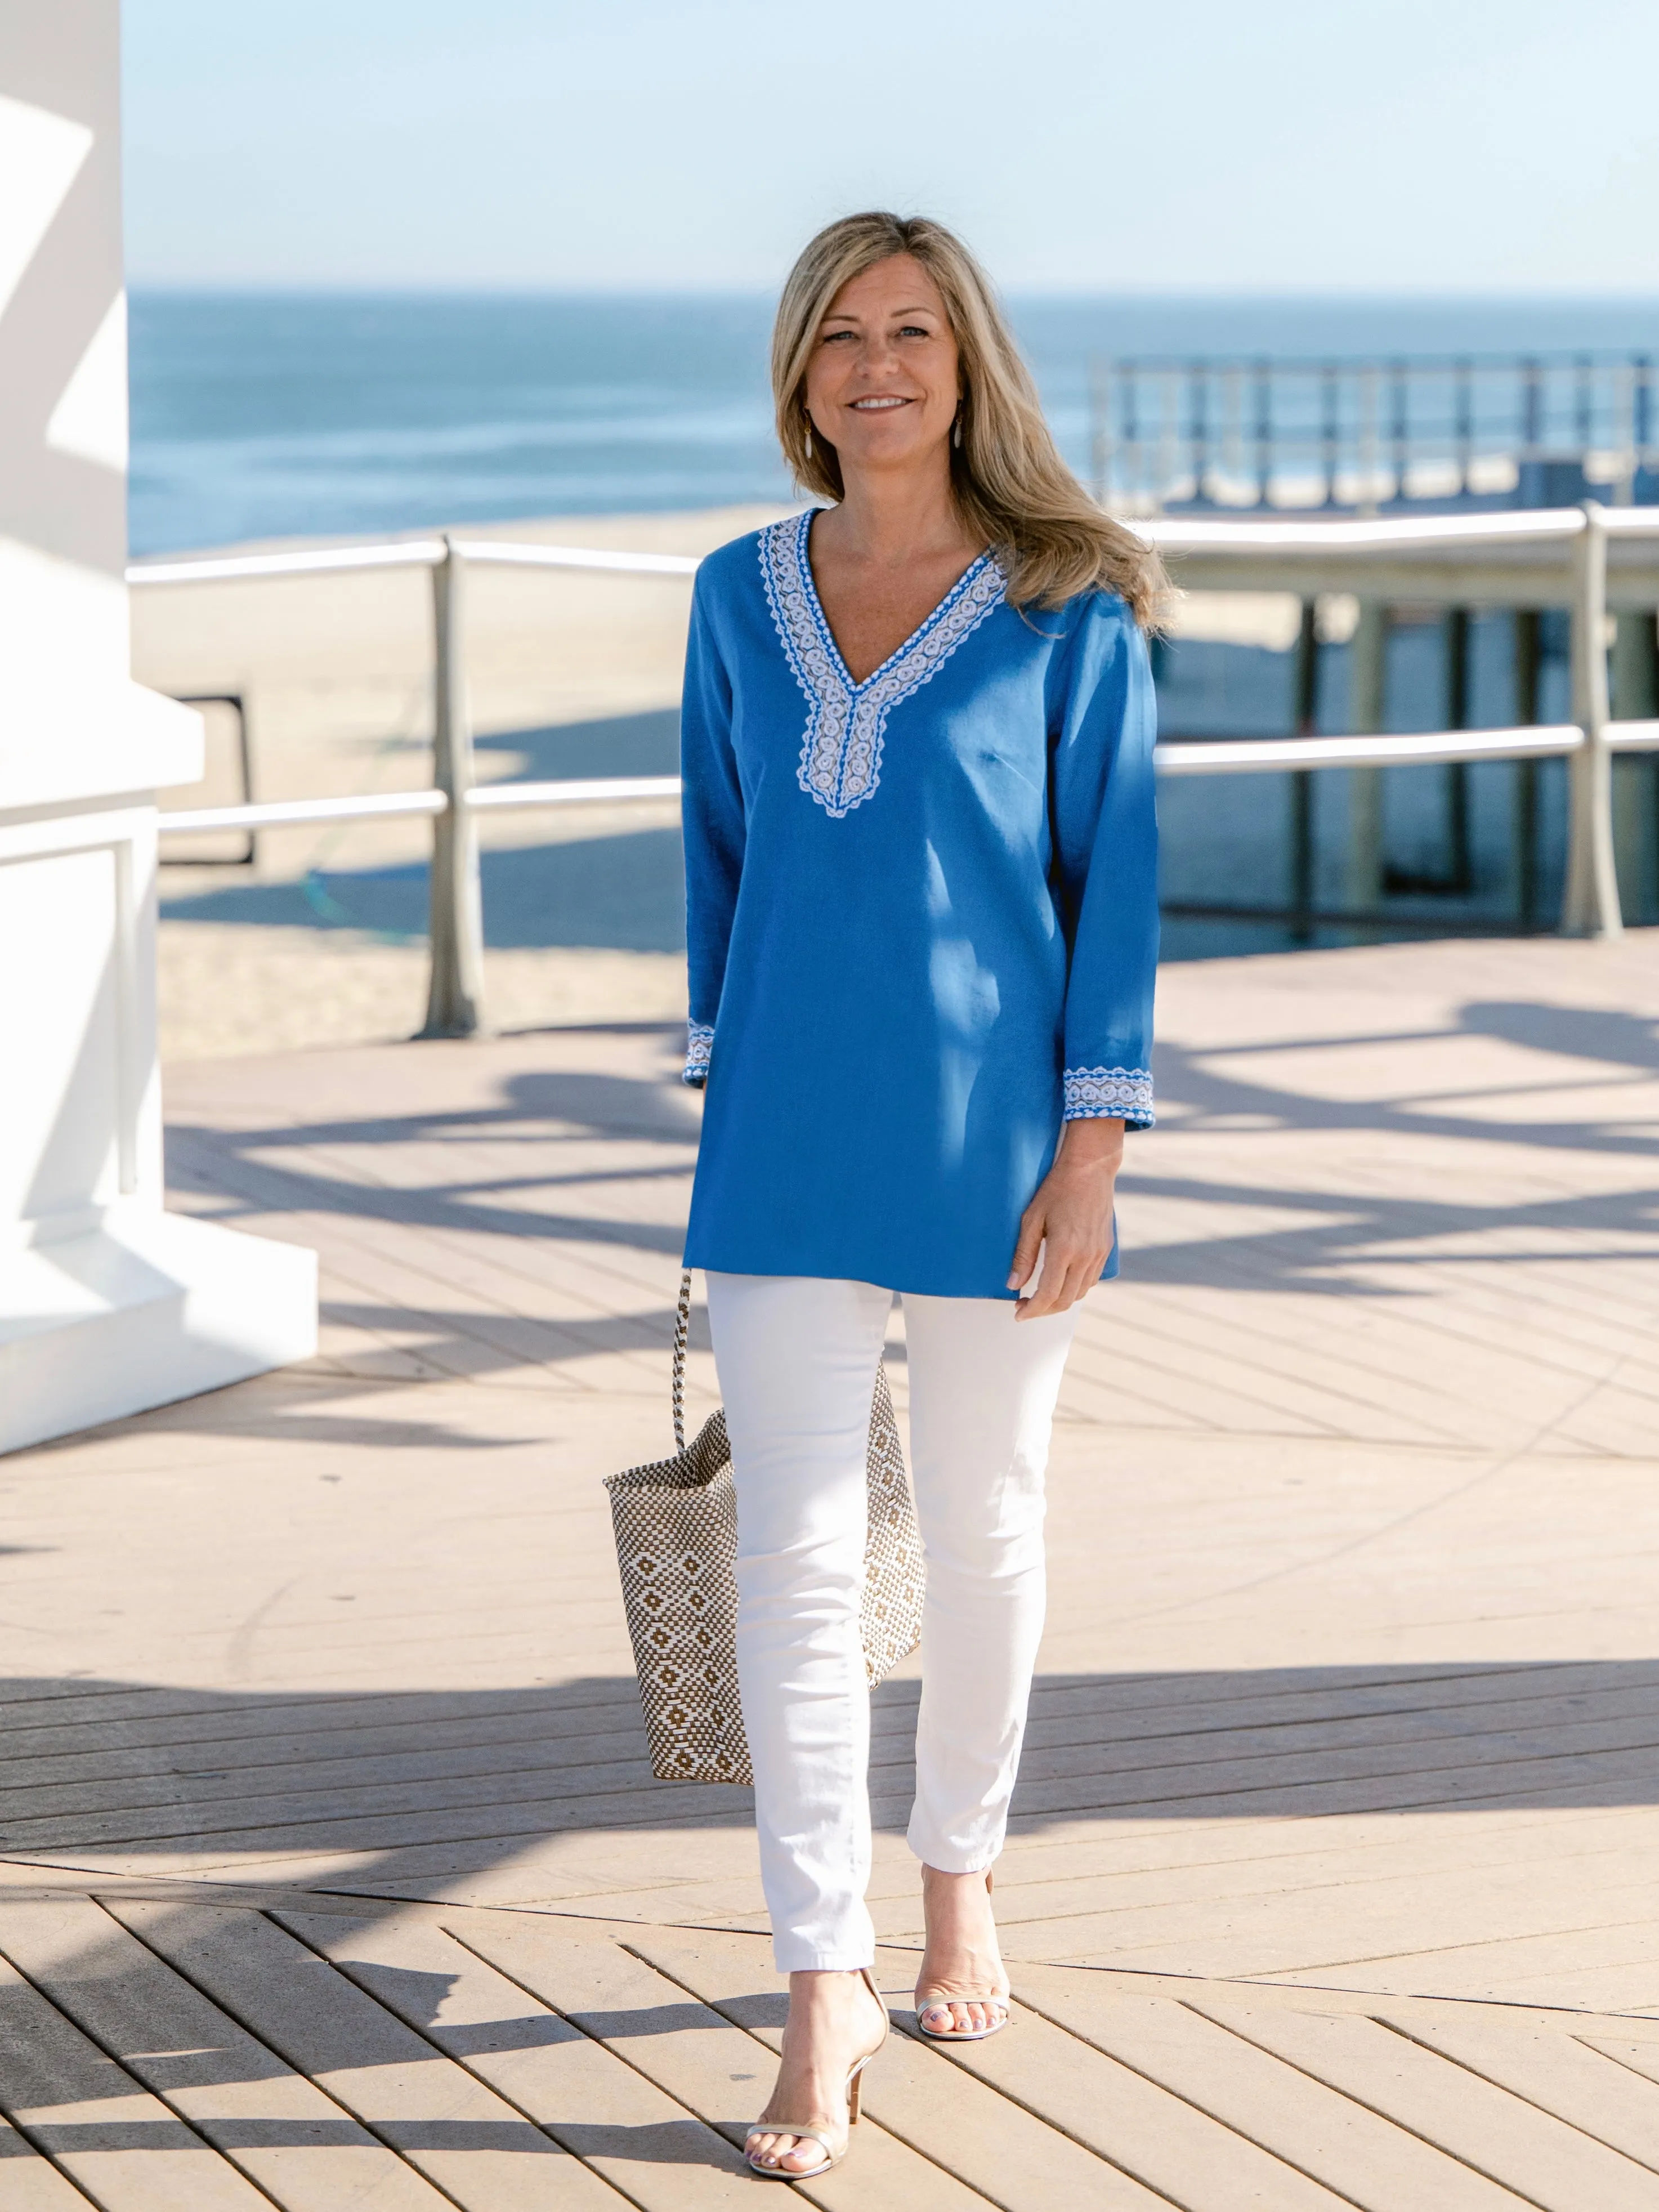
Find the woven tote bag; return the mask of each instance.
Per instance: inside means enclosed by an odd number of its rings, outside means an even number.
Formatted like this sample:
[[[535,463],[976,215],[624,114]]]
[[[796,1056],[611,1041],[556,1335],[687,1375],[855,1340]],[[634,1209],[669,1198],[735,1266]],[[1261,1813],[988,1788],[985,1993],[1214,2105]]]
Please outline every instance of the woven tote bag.
[[[749,1784],[753,1773],[741,1711],[736,1662],[736,1500],[724,1413],[716,1410],[688,1447],[684,1437],[684,1376],[692,1276],[683,1274],[676,1320],[672,1369],[673,1456],[606,1477],[623,1589],[654,1776],[663,1780]],[[921,1547],[884,1369],[878,1367],[867,1449],[868,1522],[860,1627],[867,1679],[873,1686],[913,1649],[920,1638],[923,1583]]]

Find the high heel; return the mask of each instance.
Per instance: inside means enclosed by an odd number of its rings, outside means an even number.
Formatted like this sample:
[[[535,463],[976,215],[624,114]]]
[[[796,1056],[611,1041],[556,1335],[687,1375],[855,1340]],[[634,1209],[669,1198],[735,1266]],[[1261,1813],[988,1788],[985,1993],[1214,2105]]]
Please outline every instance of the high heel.
[[[992,1992],[945,1995],[937,1991],[925,1997],[920,1984],[915,1994],[916,2029],[924,2039],[941,2044],[984,2040],[1012,2024],[1009,1995]],[[926,2014],[931,2010],[943,2010],[949,2014],[951,2005],[981,2004],[988,2011],[994,2007],[1000,2015],[981,2028],[931,2028],[926,2025]],[[992,1870],[986,1869],[987,1898],[992,1893],[994,1884]]]
[[[776,2164],[763,2164],[745,2148],[745,2159],[753,2172],[763,2178],[793,2182],[819,2177],[843,2162],[849,2147],[850,2128],[860,2122],[862,2084],[865,2069],[884,2045],[890,2029],[890,2014],[870,1969],[860,1969],[862,1980],[883,2013],[884,2035],[874,2047],[854,2062],[848,2074],[847,2087],[848,2120],[838,2140],[826,2127],[785,2119],[761,2119],[748,2132],[749,2138],[763,2133],[792,2136],[798,2140],[817,2143],[825,2154],[821,2163],[807,2169],[790,2168]]]

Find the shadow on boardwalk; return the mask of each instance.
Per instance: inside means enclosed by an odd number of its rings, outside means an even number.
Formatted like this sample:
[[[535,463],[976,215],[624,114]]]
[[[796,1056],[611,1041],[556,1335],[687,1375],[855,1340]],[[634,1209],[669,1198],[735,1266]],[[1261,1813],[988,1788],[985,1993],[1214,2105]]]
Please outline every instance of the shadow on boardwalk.
[[[598,1675],[550,1686],[469,1692],[323,1694],[207,1692],[127,1682],[9,1680],[0,1692],[0,1853],[66,1865],[216,1872],[243,1881],[263,1859],[265,1879],[291,1884],[295,1856],[342,1856],[338,1883],[314,1875],[323,1887],[411,1895],[459,1868],[477,1874],[578,1832],[746,1826],[752,1815],[748,1790],[660,1784],[650,1778],[633,1679]],[[1659,1804],[1659,1662],[1467,1663],[1039,1676],[1013,1818],[1017,1834],[1095,1822],[1285,1819],[1425,1809],[1444,1813]],[[908,1814],[917,1683],[896,1680],[876,1692],[872,1790],[878,1827],[900,1832]],[[603,1912],[603,1896],[588,1893],[577,1909]]]

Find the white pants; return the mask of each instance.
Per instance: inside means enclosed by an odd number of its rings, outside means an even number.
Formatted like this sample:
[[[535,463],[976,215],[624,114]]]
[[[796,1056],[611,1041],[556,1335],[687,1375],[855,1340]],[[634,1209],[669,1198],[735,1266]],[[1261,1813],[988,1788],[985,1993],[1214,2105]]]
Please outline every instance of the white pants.
[[[710,1328],[732,1451],[738,1510],[738,1658],[744,1716],[754,1768],[762,1873],[780,1971],[856,1968],[873,1962],[874,1931],[864,1899],[870,1869],[869,1709],[859,1629],[866,1529],[866,1451],[874,1377],[894,1294],[863,1281],[708,1273]],[[925,1864],[957,1873],[988,1868],[1001,1848],[1044,1610],[1043,1482],[1052,1417],[1077,1311],[1017,1322],[1012,1300],[905,1296],[913,1484],[927,1565],[915,1796],[908,1841]]]

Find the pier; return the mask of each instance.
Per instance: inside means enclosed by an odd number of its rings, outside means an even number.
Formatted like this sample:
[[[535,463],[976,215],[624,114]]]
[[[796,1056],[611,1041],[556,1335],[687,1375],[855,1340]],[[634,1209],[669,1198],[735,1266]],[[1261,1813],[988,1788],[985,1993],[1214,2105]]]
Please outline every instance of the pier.
[[[1659,1468],[1659,979],[1649,933],[1619,939],[1380,945],[1164,970],[1158,1132],[1133,1140],[1123,1187],[1124,1279],[1090,1297],[1055,1433],[1051,1612],[1012,1837],[997,1881],[1018,2025],[1006,2039],[949,2056],[902,2033],[872,2072],[853,2161],[809,2197],[832,2207],[1365,2207],[1376,2212],[1659,2205],[1659,1678],[1651,1636]],[[677,1080],[678,1031],[650,1024],[176,1066],[167,1085],[172,1206],[320,1253],[324,1335],[315,1361],[10,1458],[3,1644],[9,1750],[0,1845],[0,2054],[15,2202],[131,2209],[253,2204],[330,2209],[374,2181],[396,2205],[685,2207],[750,2201],[736,2146],[765,2094],[782,2005],[764,1936],[745,1795],[650,1780],[599,1479],[666,1442],[668,1345],[699,1106]],[[878,1693],[876,1919],[901,2031],[920,1940],[915,1875],[902,1840],[915,1661]],[[700,1310],[692,1353],[693,1418],[714,1401]]]
[[[1651,356],[1583,352],[1518,356],[1396,356],[1370,360],[1093,356],[1089,368],[1091,456],[1097,496],[1115,510],[1139,514],[1242,507],[1419,513],[1557,506],[1595,495],[1616,505],[1640,504],[1659,496],[1659,424]]]

